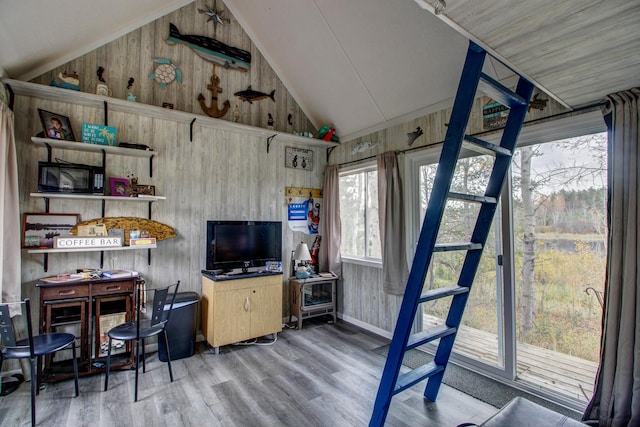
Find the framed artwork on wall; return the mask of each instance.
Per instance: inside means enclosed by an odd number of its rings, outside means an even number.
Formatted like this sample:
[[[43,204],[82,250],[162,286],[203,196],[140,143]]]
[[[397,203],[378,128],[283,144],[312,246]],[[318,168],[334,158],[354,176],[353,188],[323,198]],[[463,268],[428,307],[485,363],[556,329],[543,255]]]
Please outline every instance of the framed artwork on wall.
[[[313,169],[313,150],[307,149],[301,149],[293,147],[285,147],[285,167],[289,168],[312,171]]]
[[[70,231],[80,220],[80,214],[44,213],[23,213],[22,236],[22,248],[35,248],[39,247],[46,248],[53,248],[54,237],[60,237],[71,236]]]
[[[64,140],[75,141],[75,137],[68,117],[55,113],[40,109],[38,109],[41,122],[44,129],[45,135],[47,138]]]
[[[124,178],[119,178],[111,177],[109,179],[111,196],[124,197],[129,197],[131,192],[130,184],[128,179]]]

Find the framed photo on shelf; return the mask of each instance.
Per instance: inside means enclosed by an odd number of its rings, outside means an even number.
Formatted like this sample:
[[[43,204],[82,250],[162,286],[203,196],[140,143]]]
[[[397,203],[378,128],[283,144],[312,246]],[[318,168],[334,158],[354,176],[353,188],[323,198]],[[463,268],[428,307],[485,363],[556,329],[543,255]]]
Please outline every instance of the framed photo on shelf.
[[[132,191],[133,195],[137,196],[141,195],[148,196],[155,196],[155,186],[151,185],[142,185],[138,184],[132,186]]]
[[[109,180],[111,196],[125,197],[129,197],[131,193],[131,188],[128,179],[124,178],[120,178],[110,177]]]
[[[55,113],[40,109],[38,109],[41,122],[44,129],[45,136],[48,138],[62,140],[75,141],[75,137],[68,117]]]
[[[54,237],[63,237],[70,236],[70,229],[77,225],[80,219],[80,214],[46,213],[23,213],[22,236],[22,248],[53,248]]]

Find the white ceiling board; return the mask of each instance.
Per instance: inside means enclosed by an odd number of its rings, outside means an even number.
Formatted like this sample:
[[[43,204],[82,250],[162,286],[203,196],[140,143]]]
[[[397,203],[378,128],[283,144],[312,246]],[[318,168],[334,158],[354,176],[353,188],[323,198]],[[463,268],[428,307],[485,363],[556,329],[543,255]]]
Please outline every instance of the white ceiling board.
[[[401,119],[405,120],[438,110],[450,104],[455,93],[468,42],[465,38],[410,1],[390,2],[383,0],[351,0],[347,2],[328,0],[271,0],[266,4],[260,0],[227,0],[227,6],[249,35],[314,125],[318,127],[330,123],[334,124],[342,141],[384,126]]]
[[[312,0],[291,1],[287,0],[271,0],[268,9],[260,6],[264,3],[259,0],[227,1],[228,8],[240,23],[308,117],[316,127],[333,122],[340,133],[342,128],[370,126],[383,120],[383,118],[331,30],[321,12]],[[345,97],[350,98],[344,103]]]
[[[476,0],[456,0],[447,2],[447,7],[441,19],[456,28],[464,30],[470,37],[489,47],[531,78],[548,93],[565,105],[575,107],[603,99],[606,95],[640,85],[640,24],[640,1],[567,0],[551,2],[544,0],[531,0],[515,2],[511,0],[493,0],[489,2],[480,2]],[[416,2],[433,4],[435,0],[415,0]]]
[[[371,95],[373,101],[382,112],[385,121],[452,98],[457,86],[468,44],[466,39],[429,14],[423,12],[412,2],[401,2],[354,0],[339,3],[331,0],[316,0],[358,74]]]
[[[24,80],[29,80],[60,65],[72,60],[179,8],[194,0],[118,0],[100,1],[56,0],[52,2],[45,2],[37,0],[2,0],[0,4],[0,64],[9,77]]]

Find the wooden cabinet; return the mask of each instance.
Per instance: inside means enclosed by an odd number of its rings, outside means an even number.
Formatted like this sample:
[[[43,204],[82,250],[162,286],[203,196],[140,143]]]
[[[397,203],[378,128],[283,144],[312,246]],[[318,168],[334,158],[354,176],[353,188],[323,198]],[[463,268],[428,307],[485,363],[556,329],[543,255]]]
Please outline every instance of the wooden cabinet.
[[[105,356],[100,350],[106,329],[101,321],[117,312],[123,321],[131,321],[134,317],[133,294],[138,277],[120,279],[88,279],[63,283],[50,283],[43,281],[36,282],[40,297],[40,320],[39,331],[48,333],[77,325],[80,332],[77,336],[79,343],[79,376],[104,372]],[[42,377],[44,382],[55,382],[74,377],[70,360],[53,361],[51,357],[47,357]],[[117,352],[112,356],[112,368],[133,365],[133,346],[128,344],[123,351]]]
[[[233,279],[215,280],[207,276],[202,277],[202,326],[204,336],[217,353],[219,347],[225,345],[280,332],[282,328],[282,277],[280,273],[276,275],[262,275],[255,277]]]

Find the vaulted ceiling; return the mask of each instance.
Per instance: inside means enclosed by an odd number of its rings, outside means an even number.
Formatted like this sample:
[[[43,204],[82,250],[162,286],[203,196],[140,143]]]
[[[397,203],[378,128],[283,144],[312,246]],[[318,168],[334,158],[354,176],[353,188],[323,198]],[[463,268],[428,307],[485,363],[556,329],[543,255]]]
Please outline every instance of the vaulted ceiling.
[[[597,101],[608,94],[640,85],[640,2],[616,0],[510,1],[447,0],[444,14],[434,15],[434,0],[225,0],[225,6],[242,26],[315,126],[334,123],[343,141],[442,109],[450,105],[454,97],[469,38],[482,45],[511,67],[526,75],[551,97],[570,108]],[[0,66],[8,77],[28,80],[75,58],[191,2],[186,0],[113,0],[107,1],[59,0],[45,7],[38,0],[2,1],[0,5]],[[512,72],[496,61],[490,61],[485,71],[508,83]],[[213,0],[201,3],[213,6]]]

